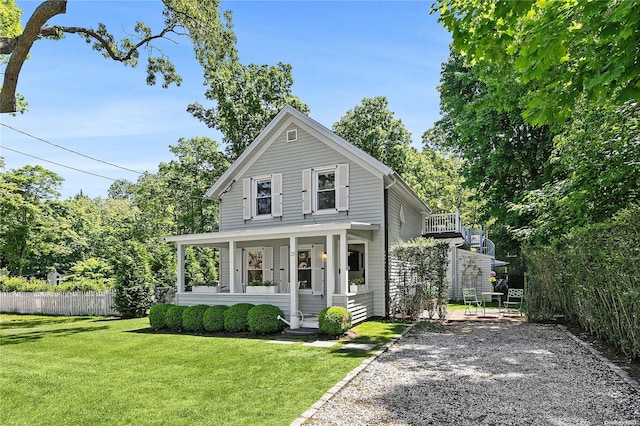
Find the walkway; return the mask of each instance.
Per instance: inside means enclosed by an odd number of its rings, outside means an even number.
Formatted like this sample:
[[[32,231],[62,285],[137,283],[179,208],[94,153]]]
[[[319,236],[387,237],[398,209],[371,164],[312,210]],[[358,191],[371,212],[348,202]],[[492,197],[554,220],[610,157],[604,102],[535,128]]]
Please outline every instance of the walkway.
[[[443,332],[412,331],[372,362],[317,410],[304,424],[313,425],[571,425],[640,425],[640,388],[637,383],[614,372],[606,361],[595,355],[560,327],[511,321],[485,322],[452,322],[444,326]]]

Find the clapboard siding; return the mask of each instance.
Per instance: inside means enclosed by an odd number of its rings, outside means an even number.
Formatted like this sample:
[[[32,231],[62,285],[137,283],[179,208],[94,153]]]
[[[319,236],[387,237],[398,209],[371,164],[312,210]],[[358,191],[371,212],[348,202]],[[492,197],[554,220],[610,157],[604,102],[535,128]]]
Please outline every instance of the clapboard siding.
[[[327,307],[326,298],[317,295],[305,294],[299,294],[299,310],[306,316],[310,314],[316,315],[323,309]]]
[[[366,292],[360,294],[347,296],[343,295],[335,295],[333,299],[333,306],[344,306],[351,312],[353,325],[364,321],[376,314],[373,314],[374,298],[374,292]]]
[[[272,226],[297,225],[343,221],[352,221],[383,224],[383,185],[382,178],[367,170],[355,162],[351,161],[342,153],[326,144],[302,129],[298,127],[298,140],[294,142],[286,142],[286,130],[296,126],[292,125],[282,129],[275,141],[258,157],[244,174],[235,177],[235,182],[222,198],[220,204],[220,231],[241,229],[262,228]],[[315,168],[345,163],[349,163],[350,188],[349,193],[349,211],[332,214],[302,215],[302,169]],[[242,214],[242,179],[256,176],[267,175],[273,173],[282,173],[283,203],[283,214],[281,218],[258,219],[244,221]]]
[[[420,236],[422,231],[423,212],[415,208],[413,203],[409,202],[402,193],[398,190],[396,186],[392,186],[388,191],[388,210],[389,246],[391,247],[399,241],[407,241]],[[405,221],[401,223],[401,210],[402,210]]]

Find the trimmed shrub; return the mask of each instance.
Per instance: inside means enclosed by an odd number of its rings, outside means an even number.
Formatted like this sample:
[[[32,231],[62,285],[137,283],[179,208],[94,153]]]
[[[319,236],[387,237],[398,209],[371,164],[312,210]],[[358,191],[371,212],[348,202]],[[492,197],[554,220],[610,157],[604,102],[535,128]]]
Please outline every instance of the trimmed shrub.
[[[216,332],[225,331],[224,320],[224,313],[229,307],[225,305],[218,305],[216,306],[209,306],[204,313],[203,317],[203,321],[204,329],[208,331]]]
[[[166,318],[166,314],[169,308],[176,306],[172,304],[156,304],[150,308],[149,313],[149,319],[150,327],[156,330],[162,329],[167,327]]]
[[[171,306],[167,311],[165,316],[165,320],[166,326],[170,329],[174,331],[180,331],[183,329],[182,318],[183,311],[186,309],[186,306]]]
[[[279,307],[268,304],[263,304],[252,307],[248,312],[247,318],[249,331],[253,334],[271,334],[283,330],[284,326],[283,322],[277,319],[278,316],[284,317],[284,313]]]
[[[333,306],[328,308],[324,308],[319,315],[319,327],[320,331],[327,334],[336,336],[342,334],[351,328],[352,324],[352,314],[345,307]]]
[[[203,318],[204,312],[208,309],[209,305],[197,305],[193,306],[190,306],[185,309],[182,315],[182,320],[183,326],[186,331],[204,331]]]
[[[235,332],[248,331],[248,325],[247,318],[249,310],[256,305],[248,303],[239,303],[232,306],[224,312],[224,325],[225,331],[230,332]]]

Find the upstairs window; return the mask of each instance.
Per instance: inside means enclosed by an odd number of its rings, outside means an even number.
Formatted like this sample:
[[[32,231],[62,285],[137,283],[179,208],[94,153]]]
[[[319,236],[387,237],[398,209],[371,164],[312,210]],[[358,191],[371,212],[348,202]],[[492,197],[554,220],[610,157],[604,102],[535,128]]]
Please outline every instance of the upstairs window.
[[[316,210],[335,209],[336,179],[335,169],[328,171],[318,171],[315,173],[316,193]]]
[[[272,190],[271,192],[272,184],[270,177],[269,179],[258,179],[254,181],[254,188],[253,188],[255,195],[255,209],[254,216],[265,215],[271,215],[272,211]]]
[[[273,174],[269,175],[243,179],[243,219],[247,220],[282,216],[282,174]]]
[[[322,214],[348,211],[349,201],[349,164],[340,164],[331,166],[314,169],[305,169],[302,173],[302,188],[303,210],[303,214]]]

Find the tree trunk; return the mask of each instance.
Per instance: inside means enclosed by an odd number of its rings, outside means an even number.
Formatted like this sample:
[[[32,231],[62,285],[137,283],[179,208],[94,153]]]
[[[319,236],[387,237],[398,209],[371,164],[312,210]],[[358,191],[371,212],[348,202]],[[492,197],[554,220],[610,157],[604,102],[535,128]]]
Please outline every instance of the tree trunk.
[[[17,39],[5,71],[4,81],[0,95],[0,113],[10,113],[16,111],[16,91],[19,74],[22,66],[34,42],[38,38],[42,26],[53,16],[66,13],[67,0],[47,0],[38,6],[28,21],[23,32]]]

